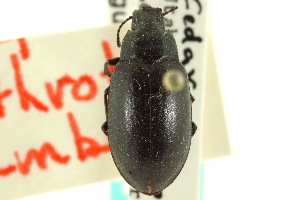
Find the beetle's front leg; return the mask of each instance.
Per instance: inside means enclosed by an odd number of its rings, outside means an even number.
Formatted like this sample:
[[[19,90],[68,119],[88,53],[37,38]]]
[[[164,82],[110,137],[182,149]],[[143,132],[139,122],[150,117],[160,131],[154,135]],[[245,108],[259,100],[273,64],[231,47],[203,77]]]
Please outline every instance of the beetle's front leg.
[[[109,87],[107,87],[104,92],[104,100],[105,108],[106,120],[103,124],[101,128],[102,128],[102,130],[107,137],[108,135],[108,131],[107,133],[108,128],[107,124],[108,116],[108,101]]]
[[[110,77],[111,77],[111,74],[109,69],[108,66],[116,66],[120,59],[120,57],[116,57],[116,58],[109,59],[105,62],[104,67],[104,74]]]

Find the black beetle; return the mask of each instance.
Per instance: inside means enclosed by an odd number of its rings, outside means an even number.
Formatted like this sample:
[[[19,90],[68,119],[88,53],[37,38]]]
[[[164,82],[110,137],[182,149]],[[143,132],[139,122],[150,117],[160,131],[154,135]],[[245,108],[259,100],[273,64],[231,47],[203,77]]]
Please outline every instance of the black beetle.
[[[133,188],[147,195],[152,195],[161,191],[172,183],[181,171],[187,158],[190,147],[191,139],[198,127],[192,121],[192,103],[194,99],[190,93],[187,75],[184,67],[179,61],[176,43],[172,34],[164,28],[163,16],[178,8],[176,7],[162,14],[162,8],[155,8],[148,6],[144,6],[136,11],[120,25],[117,36],[117,42],[120,47],[119,32],[125,22],[132,19],[132,30],[128,31],[123,40],[120,57],[109,59],[104,66],[104,73],[112,78],[110,85],[105,91],[104,97],[106,114],[106,121],[102,127],[103,132],[108,136],[111,153],[116,166],[123,177]],[[112,73],[108,70],[108,65],[116,66]]]

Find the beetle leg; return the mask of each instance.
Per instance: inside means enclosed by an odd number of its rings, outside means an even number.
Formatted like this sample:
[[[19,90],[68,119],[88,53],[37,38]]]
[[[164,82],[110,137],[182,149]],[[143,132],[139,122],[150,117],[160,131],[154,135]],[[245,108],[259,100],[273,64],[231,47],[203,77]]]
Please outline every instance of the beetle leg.
[[[192,103],[196,100],[195,99],[191,93],[190,95]]]
[[[107,129],[107,121],[105,121],[102,126],[101,128],[103,132],[106,136],[108,136]]]
[[[117,65],[120,59],[120,57],[114,57],[116,58],[108,59],[107,62],[108,64],[113,66]]]
[[[193,137],[197,129],[197,125],[192,121],[192,132],[191,134]],[[190,95],[192,104],[194,102],[195,100],[195,99],[191,93]]]
[[[111,77],[110,72],[108,68],[108,64],[109,63],[105,62],[104,67],[104,75],[106,75],[110,77],[110,75]]]
[[[104,74],[110,77],[111,75],[110,71],[108,67],[109,66],[116,66],[120,59],[120,57],[116,57],[116,58],[109,59],[105,62],[104,67]]]
[[[197,129],[197,125],[192,121],[192,134],[191,134],[193,137]]]
[[[109,87],[107,87],[104,92],[104,100],[105,108],[106,120],[103,124],[101,128],[102,128],[102,130],[106,136],[108,136],[107,129],[108,129],[107,125],[108,115],[108,101]]]

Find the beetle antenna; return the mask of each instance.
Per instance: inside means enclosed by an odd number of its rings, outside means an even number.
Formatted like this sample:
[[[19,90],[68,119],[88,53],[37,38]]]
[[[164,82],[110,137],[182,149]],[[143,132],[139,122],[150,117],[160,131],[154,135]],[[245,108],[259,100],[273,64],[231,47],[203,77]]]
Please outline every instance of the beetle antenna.
[[[130,16],[120,24],[117,34],[117,46],[120,47],[121,46],[120,43],[120,39],[119,35],[121,27],[128,21],[133,18],[131,17],[133,16]]]
[[[175,7],[164,13],[162,13],[163,15],[164,16],[170,12],[174,11],[174,10],[178,9],[178,6]]]

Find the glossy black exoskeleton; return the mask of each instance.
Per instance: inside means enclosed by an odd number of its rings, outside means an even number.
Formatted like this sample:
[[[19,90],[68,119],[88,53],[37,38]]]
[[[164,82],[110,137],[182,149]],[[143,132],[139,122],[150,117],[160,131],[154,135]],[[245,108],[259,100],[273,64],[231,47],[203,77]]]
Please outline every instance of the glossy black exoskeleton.
[[[172,34],[164,28],[164,15],[176,9],[176,7],[165,13],[159,8],[153,8],[149,6],[145,6],[133,12],[133,16],[130,17],[121,24],[118,32],[117,42],[119,47],[119,31],[125,22],[132,18],[132,30],[128,31],[122,42],[121,53],[120,57],[111,59],[106,62],[104,68],[105,75],[111,76],[111,82],[104,95],[107,121],[103,124],[102,129],[108,137],[112,156],[116,166],[123,177],[133,188],[150,196],[161,191],[172,183],[178,175],[183,167],[189,152],[191,139],[197,128],[192,121],[192,106],[193,98],[190,93],[187,75],[185,68],[179,61],[176,43]],[[108,71],[108,65],[116,66],[112,74]]]

